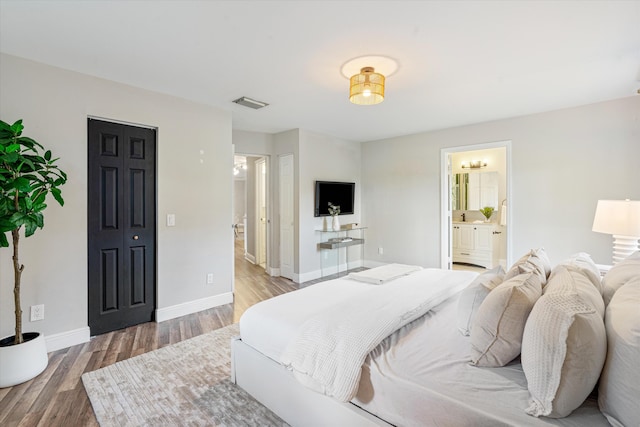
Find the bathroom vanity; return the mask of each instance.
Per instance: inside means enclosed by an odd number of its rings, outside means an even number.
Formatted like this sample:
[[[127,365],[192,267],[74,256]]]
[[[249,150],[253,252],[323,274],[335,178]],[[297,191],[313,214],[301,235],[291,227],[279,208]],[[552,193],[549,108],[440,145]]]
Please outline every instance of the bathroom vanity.
[[[452,227],[452,250],[454,263],[465,263],[490,268],[498,265],[498,260],[499,236],[501,232],[498,225],[494,223],[453,222]]]

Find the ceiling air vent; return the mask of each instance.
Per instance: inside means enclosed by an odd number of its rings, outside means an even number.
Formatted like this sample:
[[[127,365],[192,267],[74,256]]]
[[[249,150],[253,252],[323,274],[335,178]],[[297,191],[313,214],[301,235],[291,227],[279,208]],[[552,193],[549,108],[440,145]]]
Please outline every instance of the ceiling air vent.
[[[233,101],[233,102],[243,106],[255,109],[259,109],[267,106],[270,104],[260,101],[259,101],[246,97],[243,96]]]

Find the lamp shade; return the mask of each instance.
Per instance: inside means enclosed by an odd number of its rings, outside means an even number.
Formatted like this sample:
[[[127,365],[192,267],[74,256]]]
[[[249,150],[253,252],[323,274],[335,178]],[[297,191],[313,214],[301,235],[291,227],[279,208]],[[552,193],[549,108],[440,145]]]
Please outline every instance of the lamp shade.
[[[636,237],[640,236],[640,201],[624,200],[599,200],[597,206],[592,229],[593,231],[607,234],[625,236]]]
[[[382,74],[376,73],[373,67],[363,67],[359,74],[353,75],[350,79],[350,96],[349,98],[352,103],[359,105],[374,105],[380,103],[384,100],[385,78]]]

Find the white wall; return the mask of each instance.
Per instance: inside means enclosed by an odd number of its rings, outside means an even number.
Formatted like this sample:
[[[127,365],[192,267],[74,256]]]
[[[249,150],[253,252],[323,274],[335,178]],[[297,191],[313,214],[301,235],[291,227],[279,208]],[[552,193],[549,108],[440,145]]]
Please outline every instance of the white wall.
[[[233,183],[234,188],[233,191],[233,205],[234,203],[233,212],[233,223],[243,224],[243,219],[246,213],[246,179],[236,179]]]
[[[317,248],[320,236],[315,230],[322,229],[324,219],[314,217],[315,195],[315,180],[329,181],[356,182],[356,190],[353,215],[343,215],[339,217],[341,224],[360,222],[361,212],[362,187],[361,182],[361,144],[301,130],[300,134],[299,177],[299,253],[300,259],[299,270],[302,282],[319,277],[321,266],[320,254]]]
[[[590,252],[597,263],[611,263],[611,237],[591,231],[597,199],[640,199],[640,169],[637,165],[640,154],[640,95],[627,98],[580,107],[366,143],[362,144],[363,221],[369,228],[365,255],[367,260],[389,262],[396,261],[434,267],[440,266],[440,148],[508,140],[512,141],[512,173],[513,257],[516,258],[531,247],[545,246],[554,263],[577,251]],[[384,247],[384,255],[378,255],[377,247]]]
[[[17,58],[3,54],[0,58],[0,117],[5,121],[24,119],[25,133],[49,147],[60,159],[59,166],[69,174],[69,182],[63,187],[64,209],[52,202],[45,214],[45,228],[22,242],[24,323],[26,331],[34,330],[48,335],[87,328],[87,117],[92,116],[158,127],[157,186],[157,304],[160,309],[169,310],[180,304],[205,299],[207,303],[231,300],[233,238],[232,225],[232,155],[230,114],[214,108]],[[9,249],[1,249],[0,257],[0,335],[11,335],[13,329],[11,287],[13,283]],[[34,304],[45,304],[45,321],[28,322],[28,307]],[[176,213],[176,227],[167,228],[165,218],[168,213]],[[206,273],[214,273],[215,285],[206,285]]]

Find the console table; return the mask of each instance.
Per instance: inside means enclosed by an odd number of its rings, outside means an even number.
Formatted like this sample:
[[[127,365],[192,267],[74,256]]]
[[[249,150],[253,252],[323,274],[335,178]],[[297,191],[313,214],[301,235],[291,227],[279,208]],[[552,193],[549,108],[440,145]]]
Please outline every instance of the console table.
[[[320,241],[317,245],[321,258],[321,276],[338,275],[347,273],[351,269],[364,266],[364,231],[367,227],[360,227],[349,229],[342,229],[338,231],[328,230],[315,230],[320,236]]]

